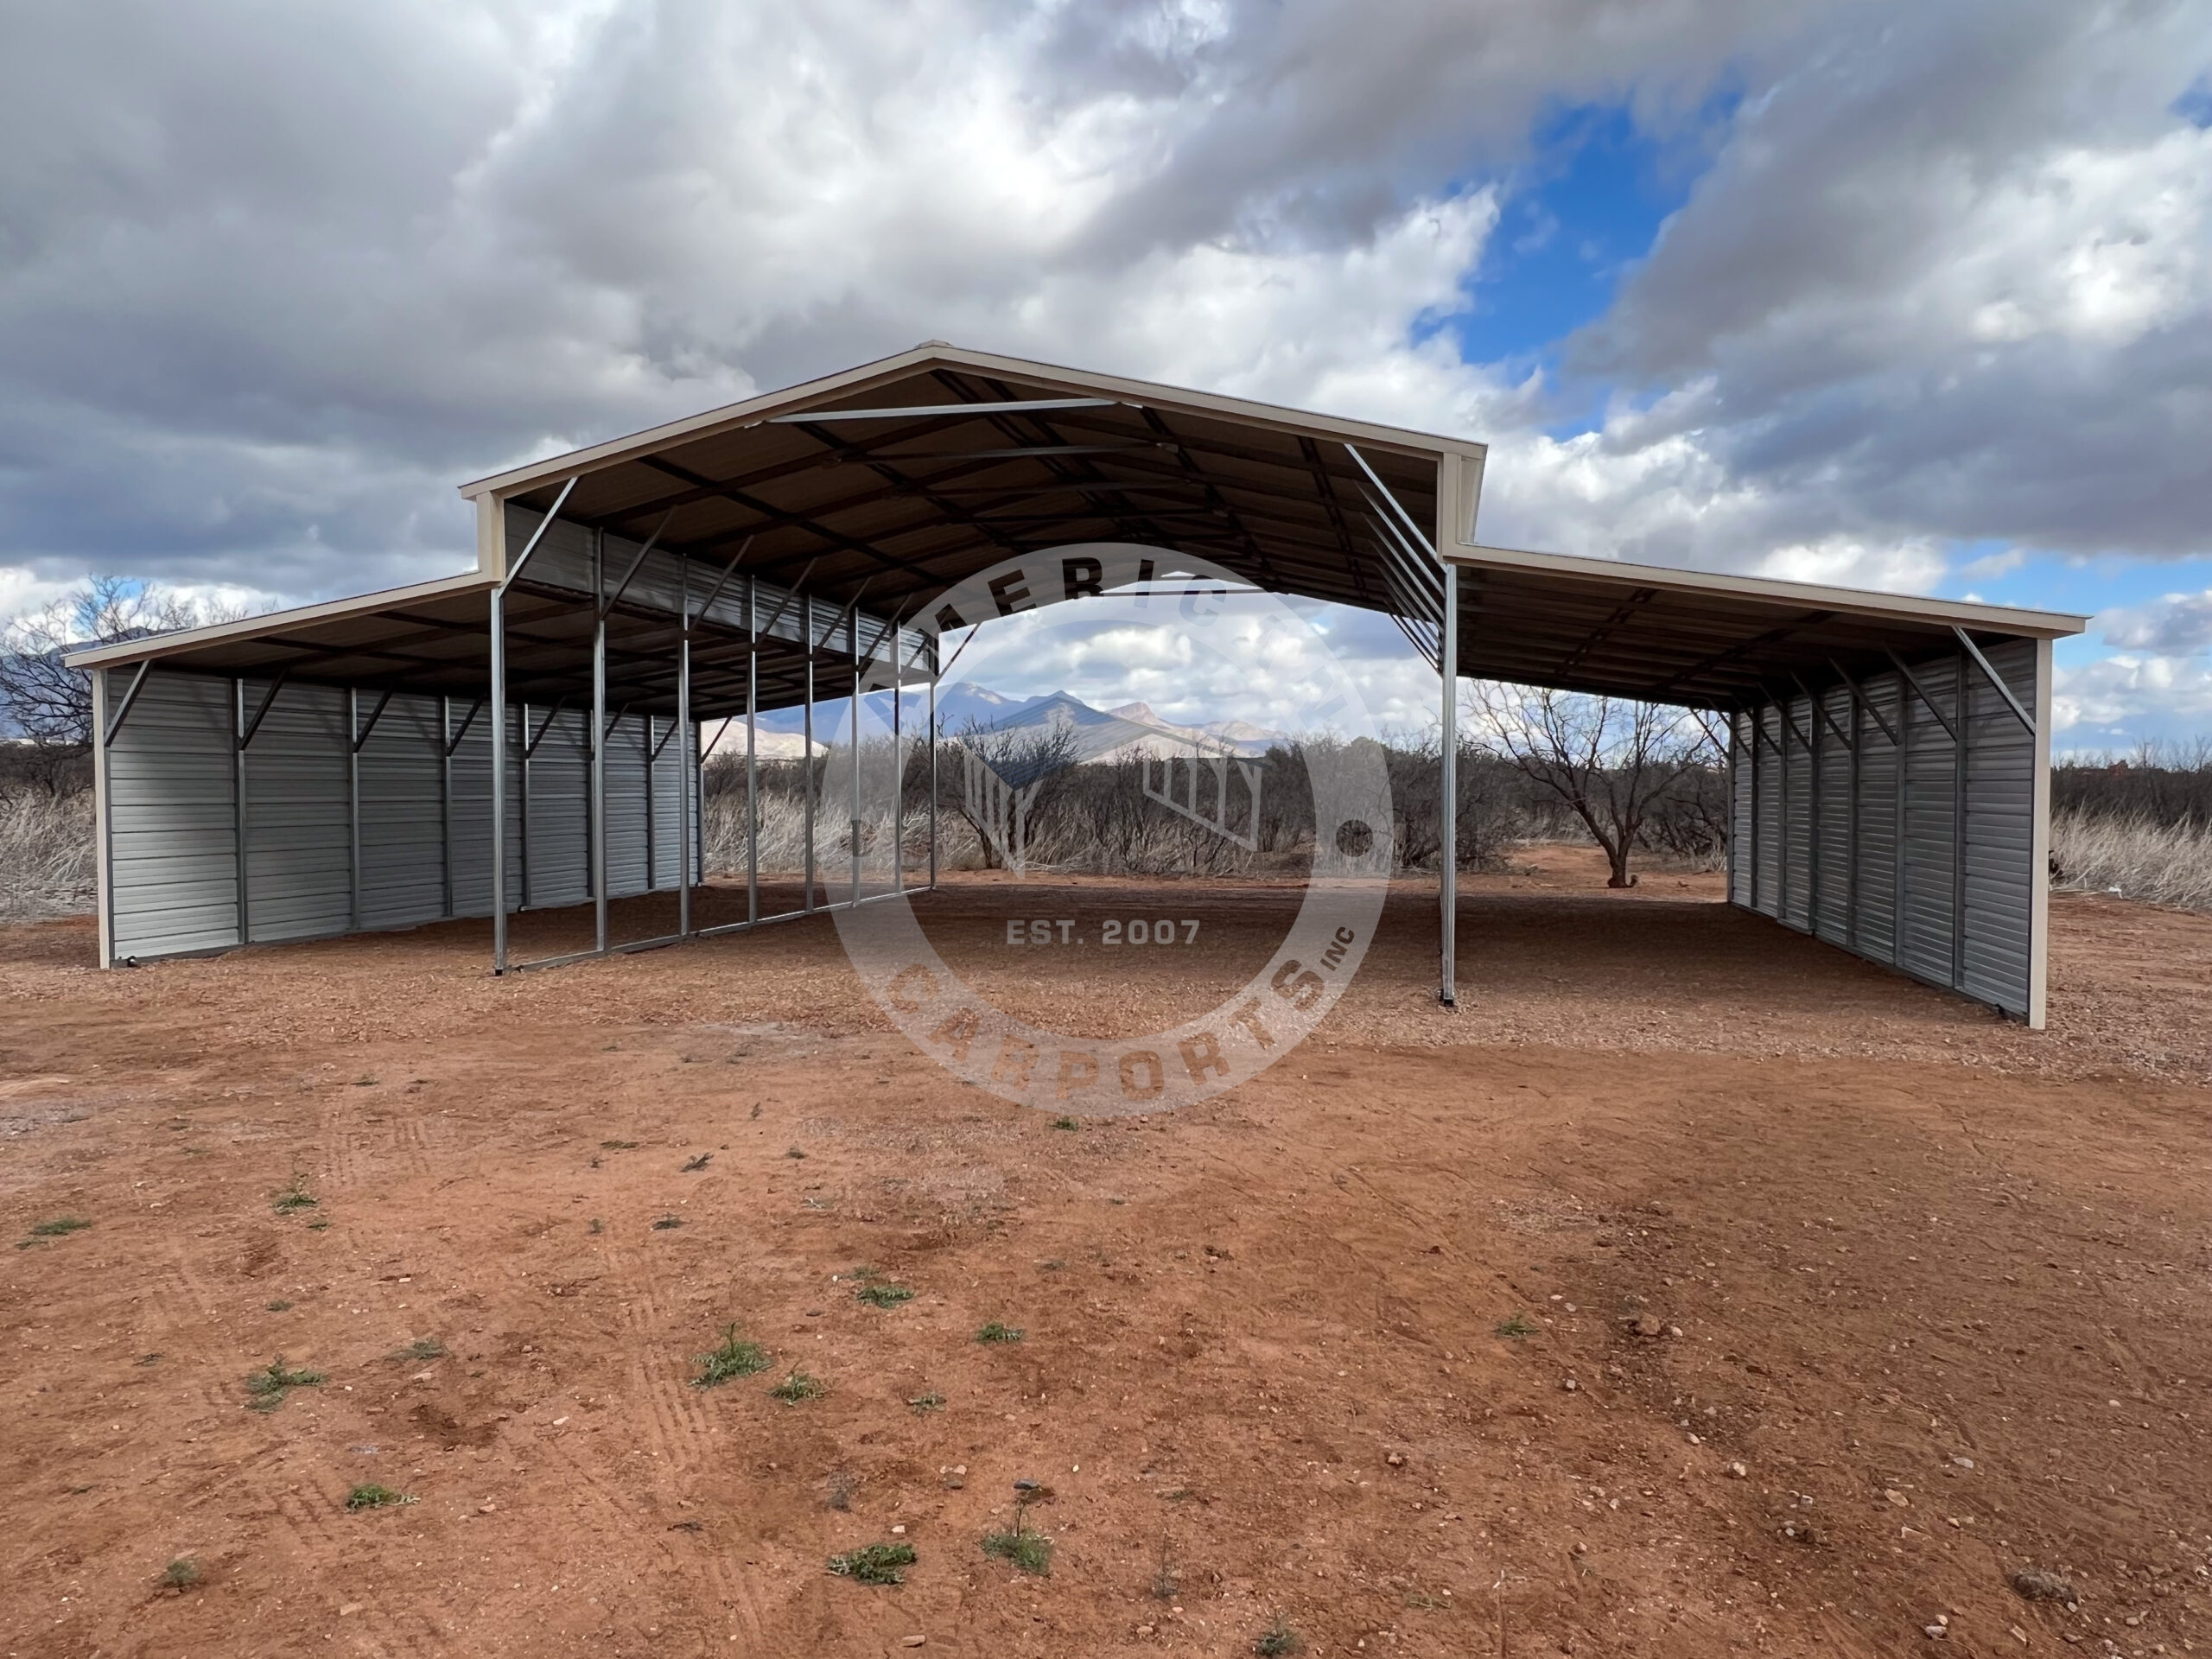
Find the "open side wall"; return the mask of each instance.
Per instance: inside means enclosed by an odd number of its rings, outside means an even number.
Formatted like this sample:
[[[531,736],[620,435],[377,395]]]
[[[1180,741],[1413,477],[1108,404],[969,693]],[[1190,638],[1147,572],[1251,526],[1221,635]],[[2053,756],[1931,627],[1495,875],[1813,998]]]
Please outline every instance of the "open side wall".
[[[491,735],[485,714],[463,700],[286,682],[269,699],[270,681],[172,671],[153,668],[102,755],[110,960],[149,959],[261,943],[395,929],[491,912]],[[518,703],[509,709],[507,805],[509,908],[556,907],[592,899],[588,713]],[[606,832],[608,897],[676,888],[681,878],[682,817],[697,750],[665,717],[630,715],[611,721],[607,742]],[[136,671],[103,670],[105,707],[119,706]]]
[[[2049,642],[2013,639],[1981,645],[1982,655],[2011,691],[2010,699],[1965,650],[1918,659],[1876,675],[1737,709],[1732,725],[1731,901],[1860,956],[1985,1002],[2037,1028],[2044,1023],[2042,965],[2046,915]]]

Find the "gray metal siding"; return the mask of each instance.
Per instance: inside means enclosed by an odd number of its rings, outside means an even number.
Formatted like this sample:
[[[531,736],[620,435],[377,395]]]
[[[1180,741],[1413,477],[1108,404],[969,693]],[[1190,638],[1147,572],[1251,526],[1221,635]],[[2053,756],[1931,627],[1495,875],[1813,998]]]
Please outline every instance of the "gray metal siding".
[[[1848,946],[1852,940],[1854,860],[1853,809],[1856,755],[1849,741],[1852,709],[1847,687],[1828,688],[1807,710],[1816,751],[1814,774],[1817,817],[1813,863],[1816,876],[1814,931],[1828,943]]]
[[[352,925],[352,879],[346,692],[336,688],[288,683],[279,687],[245,751],[248,938],[256,944],[346,932]],[[249,722],[268,693],[268,681],[245,681],[245,705]]]
[[[1955,688],[1955,664],[1937,659],[1913,664],[1913,674],[1927,696],[1910,691],[1906,699],[1905,868],[1907,879],[1900,965],[1915,975],[1947,985],[1954,982],[1955,891],[1953,880],[1956,761],[1953,742],[1936,711],[1952,715]]]
[[[607,836],[606,864],[608,895],[617,897],[641,893],[651,886],[646,849],[646,777],[641,736],[646,722],[640,715],[615,721],[606,739],[604,807]]]
[[[1973,995],[2009,1008],[2025,1007],[2030,978],[2032,884],[2043,875],[2033,868],[2035,738],[1976,664],[1967,668],[1968,708],[1965,895],[1966,918],[1961,988]],[[1984,652],[2025,708],[2034,708],[2035,648],[2032,641],[2013,641]]]
[[[363,742],[358,758],[362,929],[372,931],[413,926],[446,916],[444,815],[442,786],[441,700],[433,696],[393,696]],[[359,693],[359,717],[365,726],[375,714],[379,694]]]
[[[529,707],[529,730],[538,741],[534,753],[524,761],[527,828],[524,856],[526,873],[524,906],[532,908],[561,907],[590,899],[588,793],[588,710],[563,709],[550,713],[543,704]]]
[[[366,724],[382,693],[364,690],[354,705],[346,689],[289,682],[279,688],[245,753],[248,930],[254,943],[341,934],[355,929],[355,790],[358,786],[359,929],[374,931],[491,912],[489,710],[480,709],[446,760],[447,732],[460,732],[469,702],[401,695],[390,700],[355,760],[353,720]],[[109,917],[116,957],[147,959],[238,945],[237,683],[229,678],[155,670],[107,751]],[[620,721],[608,738],[606,814],[610,896],[675,887],[680,876],[678,835],[687,743],[669,735],[670,721]],[[590,898],[588,710],[562,709],[530,764],[528,903],[540,906],[581,903]],[[524,906],[523,709],[511,708],[507,821],[510,908]],[[652,767],[652,868],[647,860],[647,737],[669,740]],[[136,671],[106,671],[110,708],[118,707]],[[268,683],[246,681],[245,717],[258,709]],[[529,730],[543,725],[545,708],[532,706]]]
[[[144,958],[229,947],[238,944],[237,868],[233,787],[232,683],[226,679],[156,671],[151,671],[107,754],[111,920],[116,957]],[[117,709],[136,671],[105,671],[109,708]]]
[[[1802,695],[1734,715],[1730,899],[1792,925],[1810,926],[1820,938],[2021,1015],[2031,1002],[2034,905],[2042,873],[2034,868],[2037,740],[1997,689],[1962,652],[1929,656],[1909,664],[1926,698],[1892,670],[1860,683],[1866,709],[1840,683],[1821,695],[1833,727]],[[1985,650],[2023,708],[2037,707],[2037,645],[2016,639]],[[1954,741],[1945,721],[1964,731],[1964,753]]]
[[[1808,701],[1801,697],[1789,700],[1783,707],[1786,717],[1780,721],[1779,737],[1783,747],[1783,855],[1780,861],[1784,873],[1784,892],[1781,917],[1789,926],[1810,931],[1814,857],[1812,827],[1814,817],[1814,779],[1811,751],[1808,746]]]
[[[1730,774],[1733,793],[1731,804],[1728,878],[1730,901],[1748,907],[1752,904],[1751,874],[1754,864],[1751,855],[1753,841],[1751,791],[1747,784],[1753,760],[1753,714],[1739,709],[1730,715]]]
[[[1754,909],[1772,918],[1780,916],[1783,884],[1780,858],[1783,805],[1779,709],[1769,704],[1754,711],[1754,729],[1757,736],[1753,776],[1757,830],[1754,856]]]
[[[1859,772],[1856,845],[1857,899],[1853,949],[1878,962],[1891,963],[1895,954],[1899,808],[1897,748],[1883,728],[1897,728],[1897,702],[1894,675],[1866,683],[1861,688],[1868,708],[1856,712]]]

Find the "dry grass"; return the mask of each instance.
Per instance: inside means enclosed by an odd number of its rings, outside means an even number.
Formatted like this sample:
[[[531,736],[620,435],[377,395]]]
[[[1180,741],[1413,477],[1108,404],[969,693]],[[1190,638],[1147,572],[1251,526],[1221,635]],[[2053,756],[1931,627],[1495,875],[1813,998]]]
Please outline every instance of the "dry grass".
[[[2132,900],[2212,912],[2212,827],[2191,823],[2162,824],[2142,819],[2063,813],[2053,819],[2052,851],[2057,872],[2053,885],[2067,889],[2114,893]]]
[[[0,795],[0,920],[30,920],[90,912],[96,905],[94,802],[90,790],[77,791],[58,798],[41,789],[32,788]]]

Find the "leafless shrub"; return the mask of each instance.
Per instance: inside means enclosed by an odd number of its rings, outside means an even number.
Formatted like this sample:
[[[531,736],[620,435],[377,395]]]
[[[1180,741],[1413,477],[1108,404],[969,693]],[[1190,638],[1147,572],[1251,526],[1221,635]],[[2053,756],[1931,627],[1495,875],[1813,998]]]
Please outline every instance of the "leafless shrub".
[[[2052,828],[2052,885],[2065,889],[2112,893],[2144,902],[2212,912],[2212,825],[2189,821],[2162,823],[2146,817],[2107,816],[2072,810],[2055,815]]]
[[[88,789],[57,794],[42,788],[21,788],[0,794],[0,920],[29,920],[79,913],[92,909],[96,901],[93,796]]]

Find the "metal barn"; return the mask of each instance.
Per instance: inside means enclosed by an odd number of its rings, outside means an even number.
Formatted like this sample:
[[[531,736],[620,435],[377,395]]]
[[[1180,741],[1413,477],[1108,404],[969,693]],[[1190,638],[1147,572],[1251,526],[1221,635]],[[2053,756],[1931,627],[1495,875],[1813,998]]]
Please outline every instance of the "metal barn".
[[[1446,772],[1454,764],[1460,676],[1691,705],[1728,719],[1735,814],[1729,893],[1736,905],[2037,1025],[2044,1021],[2051,641],[2081,631],[2082,618],[1483,547],[1475,535],[1486,453],[1482,444],[929,344],[894,357],[462,486],[478,512],[477,569],[450,579],[75,654],[94,679],[103,965],[488,915],[494,971],[510,969],[512,913],[594,905],[594,955],[766,925],[754,873],[741,918],[701,925],[701,726],[889,685],[931,696],[940,665],[915,617],[953,583],[1014,556],[1038,562],[1038,580],[1007,588],[1003,611],[1046,601],[1057,554],[1098,543],[1198,556],[1262,589],[1387,613],[1438,674]],[[811,817],[802,915],[935,880],[935,851],[910,860],[902,832],[884,880],[863,892],[855,831],[849,884],[818,869]],[[670,928],[642,940],[609,938],[609,899],[671,893]],[[1456,881],[1440,871],[1440,996],[1453,1001]],[[1453,789],[1442,791],[1442,844],[1453,845]]]

